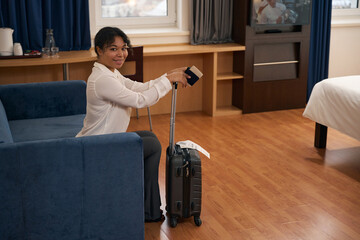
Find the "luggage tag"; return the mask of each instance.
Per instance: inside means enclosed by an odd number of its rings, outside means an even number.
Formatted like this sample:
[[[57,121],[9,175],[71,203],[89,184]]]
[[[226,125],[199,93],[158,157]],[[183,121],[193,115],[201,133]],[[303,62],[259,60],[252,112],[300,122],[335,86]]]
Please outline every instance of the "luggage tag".
[[[199,145],[189,140],[185,140],[187,141],[180,141],[176,143],[180,148],[187,148],[194,149],[202,153],[207,157],[210,159],[210,154],[204,149]]]
[[[192,86],[203,76],[203,73],[198,69],[194,66],[190,67],[188,67],[185,71],[186,75],[187,74],[192,78],[188,79],[187,78],[188,83]]]

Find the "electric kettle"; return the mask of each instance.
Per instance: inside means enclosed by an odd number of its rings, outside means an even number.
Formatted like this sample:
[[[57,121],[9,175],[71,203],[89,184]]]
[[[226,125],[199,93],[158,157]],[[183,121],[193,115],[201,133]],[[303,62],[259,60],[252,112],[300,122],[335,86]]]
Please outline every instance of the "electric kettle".
[[[10,28],[0,28],[0,56],[12,56],[13,54],[13,34],[14,30]]]

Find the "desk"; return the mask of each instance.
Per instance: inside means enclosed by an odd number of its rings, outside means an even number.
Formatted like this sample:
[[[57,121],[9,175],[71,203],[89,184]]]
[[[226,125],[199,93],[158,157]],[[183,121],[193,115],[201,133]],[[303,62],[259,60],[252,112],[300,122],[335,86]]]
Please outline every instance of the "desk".
[[[231,43],[229,44],[201,45],[190,45],[186,44],[176,45],[164,45],[144,46],[144,79],[153,79],[161,75],[168,70],[178,67],[196,65],[204,74],[203,79],[191,88],[185,91],[179,91],[180,97],[178,112],[195,111],[203,111],[212,116],[232,114],[241,114],[241,110],[244,58],[245,47],[239,44]],[[93,49],[82,51],[61,51],[58,58],[41,58],[0,60],[0,74],[1,84],[42,81],[51,81],[75,79],[81,79],[86,80],[91,72],[92,62],[96,61],[96,53]],[[152,111],[155,114],[169,113],[170,99],[166,97],[156,105]],[[62,65],[62,78],[60,75],[60,68],[52,69],[45,73],[45,70],[56,65]],[[73,77],[69,77],[69,64],[72,64],[71,71]]]
[[[81,51],[65,51],[59,52],[59,57],[53,58],[54,57],[42,58],[44,57],[36,58],[30,58],[12,59],[8,59],[0,60],[0,67],[17,67],[38,66],[50,65],[63,64],[63,80],[69,80],[69,72],[68,67],[69,63],[74,63],[94,61],[96,60],[96,53],[92,50],[83,50]]]

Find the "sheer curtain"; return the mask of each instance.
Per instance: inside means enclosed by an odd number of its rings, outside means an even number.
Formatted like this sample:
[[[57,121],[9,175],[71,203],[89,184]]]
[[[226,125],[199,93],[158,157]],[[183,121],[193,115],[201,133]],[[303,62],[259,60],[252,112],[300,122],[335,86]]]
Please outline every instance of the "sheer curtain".
[[[191,7],[191,44],[210,44],[232,42],[232,33],[233,11],[233,0],[192,0]]]
[[[91,46],[89,16],[89,0],[4,0],[0,0],[0,27],[8,27],[14,29],[13,38],[14,42],[20,42],[24,50],[40,50],[44,45],[46,34],[46,29],[52,28],[54,33],[55,43],[62,51],[73,50],[88,50]]]
[[[307,97],[307,101],[309,98],[312,90],[315,84],[320,81],[328,77],[329,61],[330,38],[331,26],[332,0],[313,0],[312,4],[312,18],[311,27],[310,46],[308,76]]]

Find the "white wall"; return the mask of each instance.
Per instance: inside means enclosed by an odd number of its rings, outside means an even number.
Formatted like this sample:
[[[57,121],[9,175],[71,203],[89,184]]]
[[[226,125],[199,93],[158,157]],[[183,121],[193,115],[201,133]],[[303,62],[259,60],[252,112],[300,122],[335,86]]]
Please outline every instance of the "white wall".
[[[329,77],[334,77],[350,75],[360,75],[360,15],[355,18],[345,20],[343,19],[340,21],[333,17],[331,31],[330,48],[329,71]]]

